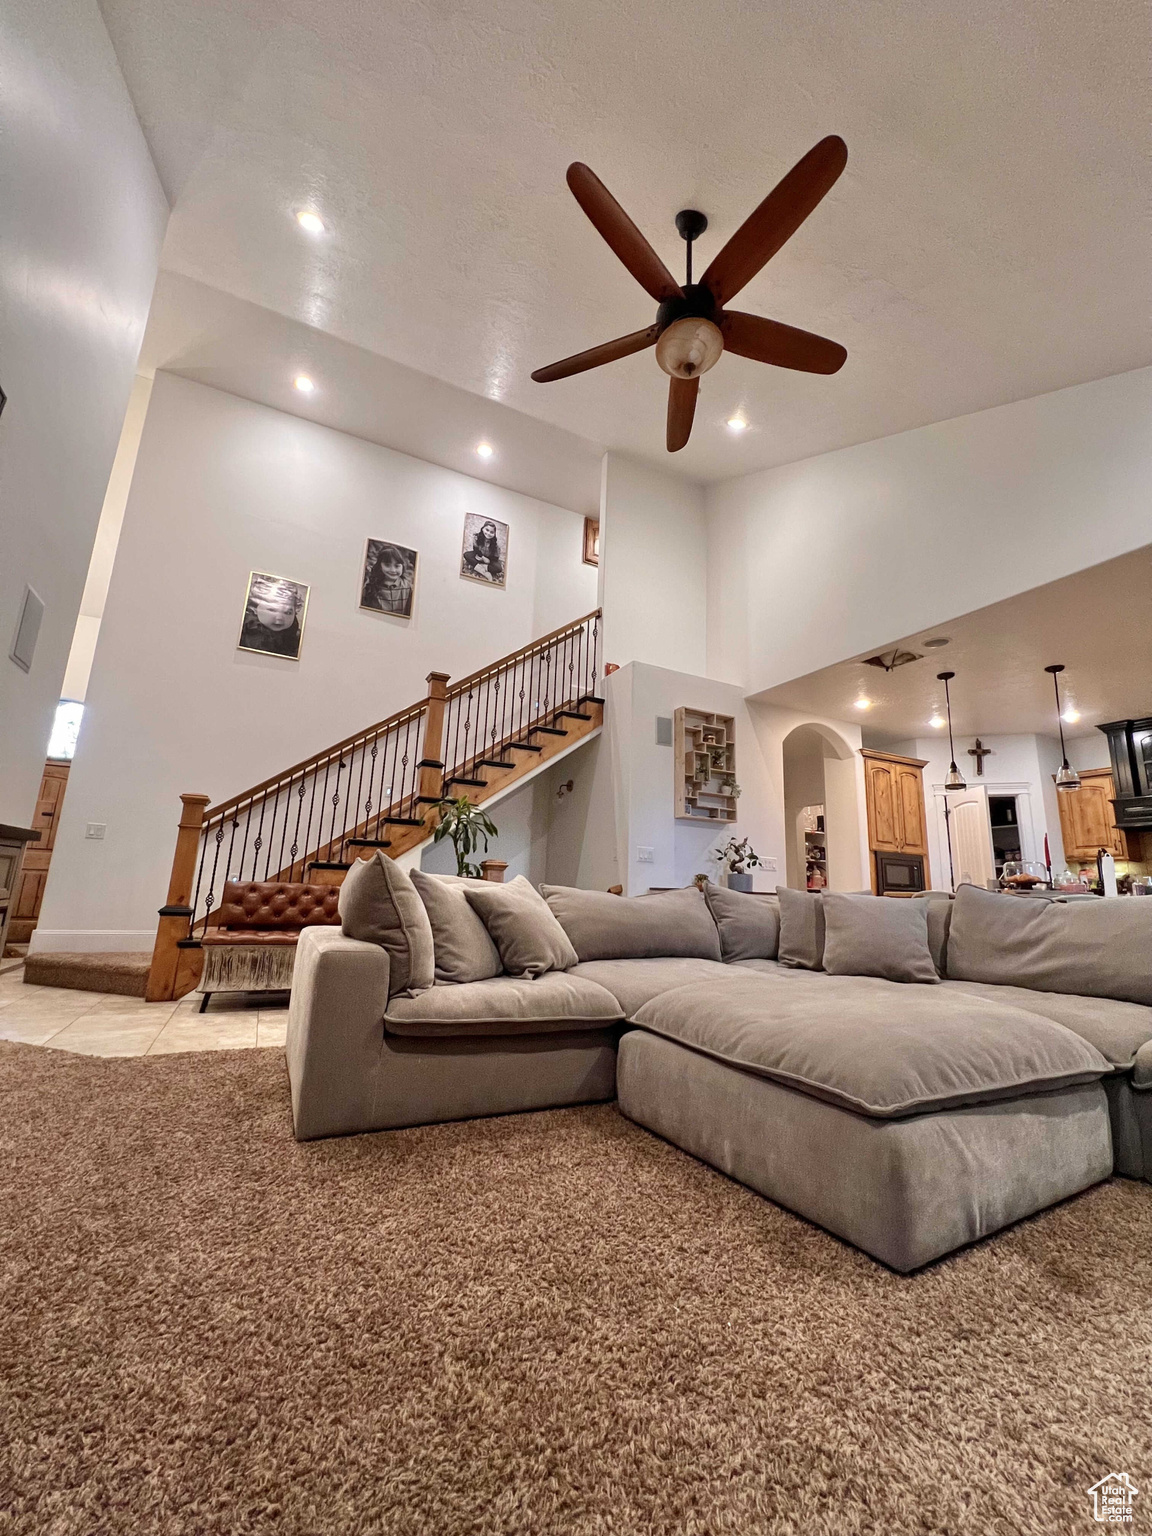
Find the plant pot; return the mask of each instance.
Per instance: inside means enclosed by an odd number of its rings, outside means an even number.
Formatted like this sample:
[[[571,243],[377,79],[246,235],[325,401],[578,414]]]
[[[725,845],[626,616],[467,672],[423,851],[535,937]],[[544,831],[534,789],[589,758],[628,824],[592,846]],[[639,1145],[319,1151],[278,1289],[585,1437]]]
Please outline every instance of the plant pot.
[[[727,884],[729,889],[750,893],[753,887],[753,878],[751,873],[728,871]]]

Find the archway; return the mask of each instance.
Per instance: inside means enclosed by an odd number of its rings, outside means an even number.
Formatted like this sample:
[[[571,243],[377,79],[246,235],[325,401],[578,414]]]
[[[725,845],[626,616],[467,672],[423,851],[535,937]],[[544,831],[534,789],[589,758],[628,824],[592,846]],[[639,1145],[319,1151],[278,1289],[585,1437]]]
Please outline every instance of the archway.
[[[786,839],[786,884],[793,888],[861,890],[869,885],[861,861],[861,813],[856,752],[833,728],[815,721],[795,727],[782,742],[784,807]]]

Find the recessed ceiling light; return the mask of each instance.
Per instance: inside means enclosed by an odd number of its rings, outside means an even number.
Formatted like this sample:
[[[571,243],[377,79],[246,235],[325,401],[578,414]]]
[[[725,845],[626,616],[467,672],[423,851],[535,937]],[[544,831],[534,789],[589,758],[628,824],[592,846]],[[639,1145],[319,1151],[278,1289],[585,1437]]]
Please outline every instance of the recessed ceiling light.
[[[316,386],[311,378],[304,374],[298,374],[294,380],[294,387],[299,391],[306,394],[310,394],[314,391]]]
[[[1063,712],[1062,717],[1065,723],[1073,724],[1079,721],[1081,717],[1080,712],[1070,705]]]
[[[310,210],[299,210],[295,216],[298,224],[309,233],[318,235],[325,232],[325,226],[319,215]]]
[[[492,458],[495,451],[492,445],[485,440],[476,445],[476,452],[478,456],[485,460]]]
[[[728,428],[732,433],[737,434],[741,433],[747,428],[748,424],[746,420],[739,416],[735,416],[728,419],[726,424]]]
[[[873,701],[866,697],[861,697],[855,700],[854,706],[857,710],[864,711],[870,709]]]
[[[938,636],[925,639],[920,642],[925,649],[930,649],[935,650],[947,646],[950,642],[950,637]]]
[[[930,726],[935,729],[943,729],[948,721],[936,711],[929,722]]]

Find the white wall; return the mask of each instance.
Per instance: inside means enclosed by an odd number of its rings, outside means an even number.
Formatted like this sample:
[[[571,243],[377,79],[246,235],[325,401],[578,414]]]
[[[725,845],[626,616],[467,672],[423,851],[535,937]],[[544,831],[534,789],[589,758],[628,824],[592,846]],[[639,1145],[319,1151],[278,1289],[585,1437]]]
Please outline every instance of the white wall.
[[[574,779],[574,794],[552,808],[548,880],[602,889],[620,882],[628,895],[641,893],[652,887],[683,886],[701,871],[717,878],[718,870],[707,854],[731,836],[748,836],[761,857],[776,857],[783,870],[782,819],[774,809],[773,792],[756,734],[739,688],[634,661],[607,679],[606,726],[594,758],[578,753],[573,773],[557,773]],[[696,824],[675,819],[676,748],[656,744],[656,717],[672,717],[679,706],[726,713],[735,717],[737,775],[742,791],[735,825]],[[775,872],[754,871],[756,889],[773,889],[778,881]],[[639,849],[651,849],[651,861],[640,862]]]
[[[95,0],[9,0],[0,10],[0,47],[5,81],[0,96],[0,138],[4,168],[0,242],[0,384],[8,396],[0,434],[0,822],[30,824],[100,511],[132,382],[167,218],[167,206]],[[26,582],[45,600],[45,613],[31,674],[8,659]]]
[[[461,676],[594,608],[596,571],[583,563],[580,516],[184,379],[159,373],[152,393],[90,679],[85,719],[60,826],[35,948],[146,948],[165,894],[182,791],[203,792],[216,803],[424,696],[430,669]],[[310,583],[311,593],[299,662],[236,650],[248,575],[252,568]],[[366,537],[393,539],[419,551],[417,589],[412,620],[361,611],[357,603]],[[506,590],[459,579],[464,512],[496,517],[511,526]],[[90,821],[107,825],[103,842],[83,836]]]
[[[702,488],[612,452],[604,458],[600,520],[600,601],[604,611],[606,661],[622,666],[634,660],[701,676],[706,673],[707,536]]]
[[[1015,794],[1017,798],[1023,859],[1043,861],[1045,833],[1054,870],[1063,869],[1064,857],[1056,789],[1052,779],[1060,762],[1059,739],[1027,734],[981,736],[981,742],[993,754],[983,759],[984,773],[978,777],[968,750],[973,744],[973,738],[956,738],[957,763],[970,788],[984,786],[989,794]],[[948,850],[943,813],[943,782],[950,764],[946,732],[904,743],[891,750],[928,760],[923,773],[928,824],[931,888],[950,889]]]
[[[1152,373],[1151,367],[955,419],[714,486],[708,491],[708,672],[757,692],[1144,545],[1152,534],[1148,489],[1152,481]]]
[[[1110,768],[1111,762],[1107,738],[1101,731],[1093,730],[1089,734],[1077,737],[1066,737],[1066,748],[1070,764],[1077,769]]]

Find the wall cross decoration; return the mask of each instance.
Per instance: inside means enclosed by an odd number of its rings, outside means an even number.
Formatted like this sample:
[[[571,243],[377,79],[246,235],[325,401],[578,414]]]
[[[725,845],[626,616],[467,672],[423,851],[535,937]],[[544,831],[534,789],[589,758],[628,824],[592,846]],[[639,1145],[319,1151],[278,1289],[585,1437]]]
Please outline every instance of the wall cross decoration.
[[[975,747],[968,750],[968,754],[976,758],[976,772],[977,776],[983,776],[983,761],[986,756],[994,754],[993,749],[984,748],[978,736],[975,740]]]

